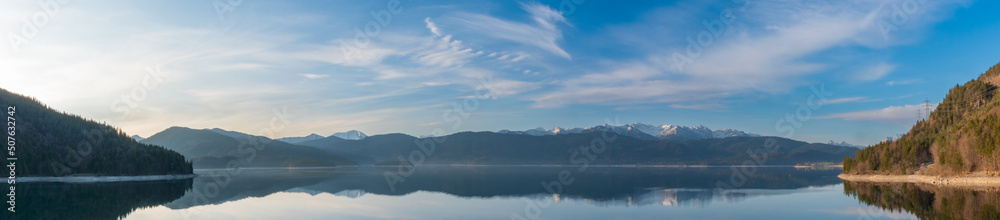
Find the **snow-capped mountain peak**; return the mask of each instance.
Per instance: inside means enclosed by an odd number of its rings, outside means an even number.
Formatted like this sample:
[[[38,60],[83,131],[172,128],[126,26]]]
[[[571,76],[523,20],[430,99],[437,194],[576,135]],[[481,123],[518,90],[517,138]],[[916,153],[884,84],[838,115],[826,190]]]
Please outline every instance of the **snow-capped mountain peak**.
[[[713,139],[714,138],[736,137],[746,136],[751,137],[759,137],[760,135],[750,133],[733,129],[719,129],[721,130],[716,130],[712,132]]]
[[[845,141],[843,141],[839,142],[839,143],[832,140],[828,142],[825,144],[831,145],[849,147],[853,147],[861,149],[865,148],[867,146],[856,145],[850,144]]]
[[[347,140],[360,140],[365,138],[368,137],[367,135],[362,132],[355,130],[350,130],[350,131],[334,133],[334,134],[329,137],[336,137]]]

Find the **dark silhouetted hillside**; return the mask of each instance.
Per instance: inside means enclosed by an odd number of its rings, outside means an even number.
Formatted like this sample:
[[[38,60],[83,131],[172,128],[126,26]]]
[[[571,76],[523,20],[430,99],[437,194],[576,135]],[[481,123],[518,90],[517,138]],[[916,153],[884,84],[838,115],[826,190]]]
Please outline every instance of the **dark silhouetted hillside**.
[[[58,112],[31,98],[0,89],[0,105],[4,110],[4,116],[11,116],[8,107],[14,107],[15,140],[18,176],[52,176],[85,175],[117,176],[138,175],[192,174],[192,165],[181,154],[161,147],[137,142],[119,129],[77,116]]]

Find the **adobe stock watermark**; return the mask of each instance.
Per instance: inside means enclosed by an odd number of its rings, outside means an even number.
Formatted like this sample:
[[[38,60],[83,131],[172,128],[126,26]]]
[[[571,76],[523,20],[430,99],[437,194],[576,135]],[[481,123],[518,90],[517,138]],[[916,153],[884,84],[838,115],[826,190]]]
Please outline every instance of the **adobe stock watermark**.
[[[141,80],[139,85],[134,86],[130,91],[122,94],[117,99],[112,102],[111,110],[119,115],[118,120],[124,120],[131,114],[133,109],[137,108],[139,104],[147,99],[150,92],[158,88],[160,84],[164,82],[164,80],[168,75],[161,71],[161,65],[154,65],[145,67],[146,74]]]
[[[8,40],[15,53],[19,53],[22,46],[24,46],[37,36],[42,29],[48,25],[50,21],[58,16],[60,11],[63,6],[71,2],[71,0],[46,0],[37,2],[40,9],[28,16],[22,18],[22,25],[18,32],[8,32]]]
[[[915,15],[926,4],[927,0],[900,0],[889,5],[892,11],[888,21],[885,18],[879,19],[876,25],[885,41],[888,41],[891,33],[898,31],[902,25],[903,26],[909,22],[911,17]]]
[[[224,21],[230,12],[234,12],[236,8],[243,4],[243,0],[213,0],[212,5],[215,10],[218,17],[220,21]]]
[[[341,42],[341,48],[343,56],[347,63],[361,63],[368,59],[376,59],[373,57],[357,57],[361,52],[361,50],[365,49],[371,44],[372,40],[380,35],[383,29],[387,27],[391,22],[394,15],[397,15],[404,10],[399,0],[389,0],[386,4],[386,8],[378,11],[369,11],[369,14],[373,17],[362,27],[357,27],[353,28],[355,35],[353,39],[350,43]],[[363,60],[355,60],[356,57]]]
[[[703,20],[702,24],[706,29],[693,36],[688,36],[686,39],[687,44],[684,53],[678,52],[674,52],[671,56],[676,71],[683,72],[686,65],[692,63],[704,54],[705,49],[713,45],[726,31],[730,29],[730,25],[735,21],[737,17],[734,12],[734,9],[727,8],[720,11],[718,18],[710,20]],[[743,3],[743,5],[736,9],[740,11],[746,10],[750,5],[750,0],[732,0],[733,3]]]
[[[79,141],[75,146],[65,146],[60,149],[65,151],[61,158],[49,158],[45,161],[36,164],[39,168],[43,169],[47,166],[55,176],[62,176],[75,173],[84,162],[95,159],[101,159],[92,157],[96,146],[104,146],[105,134],[117,135],[117,131],[110,129],[102,129],[92,128],[90,129],[81,129],[81,134],[87,138]],[[116,145],[109,148],[114,151],[127,151],[126,146],[122,145]]]
[[[189,208],[183,209],[181,213],[184,219],[188,219],[192,216],[200,213],[201,206],[211,204],[211,199],[218,197],[220,192],[229,186],[234,176],[238,175],[242,173],[242,167],[253,162],[257,157],[257,153],[266,149],[267,144],[271,143],[273,140],[263,137],[250,135],[245,140],[241,140],[237,148],[238,158],[229,160],[226,165],[226,169],[210,171],[206,176],[211,176],[212,180],[204,184],[200,187],[191,189],[193,196]],[[258,133],[265,136],[272,136],[288,127],[296,116],[288,112],[287,105],[280,108],[274,108],[270,111],[273,114],[266,127],[261,129]]]
[[[562,0],[559,5],[558,8],[564,17],[567,17],[573,15],[577,9],[577,7],[581,5],[587,1],[585,0]]]
[[[397,161],[401,163],[395,172],[385,171],[383,175],[389,188],[394,193],[396,189],[395,186],[403,182],[416,171],[417,168],[425,162],[426,158],[434,153],[437,145],[443,143],[447,140],[444,129],[438,128],[432,129],[432,137],[418,139],[414,141],[416,149],[412,150],[404,159],[403,155],[397,156]],[[456,102],[452,104],[452,109],[446,110],[442,116],[442,121],[451,124],[450,131],[456,131],[460,128],[464,121],[471,117],[473,112],[478,111],[480,104],[480,100],[486,100],[495,97],[494,93],[493,80],[492,75],[488,75],[478,79],[479,84],[474,90],[474,95],[463,99],[461,103]]]
[[[568,158],[571,165],[578,166],[575,173],[569,169],[560,170],[555,176],[554,180],[548,181],[542,181],[540,184],[547,194],[554,195],[562,194],[564,188],[572,185],[575,181],[574,175],[585,172],[601,153],[605,153],[608,149],[609,144],[613,143],[618,137],[616,133],[602,130],[600,137],[596,137],[591,140],[588,145],[583,145],[573,151]],[[518,220],[539,219],[546,208],[550,207],[555,202],[544,198],[541,202],[522,197],[522,201],[526,203],[522,213],[513,213],[509,216],[511,220]],[[617,116],[613,122],[609,118],[605,118],[605,124],[617,126],[621,124]]]
[[[717,181],[716,185],[715,192],[722,195],[727,190],[736,189],[741,187],[748,181],[749,177],[756,173],[758,167],[766,164],[768,160],[768,155],[776,151],[780,148],[775,138],[771,137],[765,139],[764,146],[748,148],[746,152],[751,158],[738,166],[730,166],[733,171],[728,182],[724,181]],[[813,86],[810,87],[811,94],[807,97],[804,105],[798,106],[794,112],[785,114],[784,118],[779,118],[775,124],[775,129],[778,133],[782,133],[784,138],[791,138],[795,135],[795,130],[802,127],[805,122],[812,119],[813,112],[819,110],[827,103],[834,93],[825,90],[825,84],[820,84],[819,87]]]

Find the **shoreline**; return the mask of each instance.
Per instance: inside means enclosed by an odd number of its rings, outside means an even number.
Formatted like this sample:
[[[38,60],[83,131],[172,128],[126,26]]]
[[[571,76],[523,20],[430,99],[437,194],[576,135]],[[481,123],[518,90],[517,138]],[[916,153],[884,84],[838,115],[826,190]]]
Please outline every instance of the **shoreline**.
[[[32,182],[54,182],[77,183],[109,182],[145,181],[172,180],[187,179],[197,177],[197,174],[182,174],[180,175],[156,175],[134,176],[85,176],[63,177],[16,177],[15,181],[19,183],[23,182],[27,183]]]
[[[894,182],[917,183],[922,183],[940,186],[975,187],[995,187],[1000,186],[1000,177],[974,176],[965,176],[945,177],[918,175],[865,175],[841,174],[837,178],[848,181],[867,182]]]
[[[796,165],[793,167],[798,168],[841,168],[842,170],[843,166],[842,164],[837,164],[835,165]]]
[[[794,168],[796,165],[634,165],[630,164],[610,165],[591,164],[586,166],[591,167],[614,168],[717,168],[740,167],[755,167],[766,168],[770,167],[777,168]],[[498,167],[578,167],[583,165],[565,164],[422,164],[418,167]],[[401,165],[360,165],[357,167],[396,167]],[[839,168],[843,166],[830,166],[833,167]]]

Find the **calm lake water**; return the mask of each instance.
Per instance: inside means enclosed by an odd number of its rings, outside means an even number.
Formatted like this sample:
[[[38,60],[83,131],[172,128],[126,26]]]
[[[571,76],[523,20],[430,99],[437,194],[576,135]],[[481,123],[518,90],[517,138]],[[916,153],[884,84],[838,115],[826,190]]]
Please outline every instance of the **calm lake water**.
[[[388,185],[385,172],[396,173],[395,169],[367,167],[344,169],[243,169],[238,175],[228,175],[223,170],[198,170],[198,178],[176,181],[71,184],[65,183],[18,183],[18,217],[5,213],[3,219],[131,219],[916,219],[939,219],[958,218],[997,219],[1000,195],[997,191],[945,189],[909,184],[875,184],[845,183],[836,177],[840,170],[800,170],[788,167],[733,168],[729,167],[694,168],[655,168],[591,167],[582,171],[576,167],[472,167],[420,166],[411,174]]]

